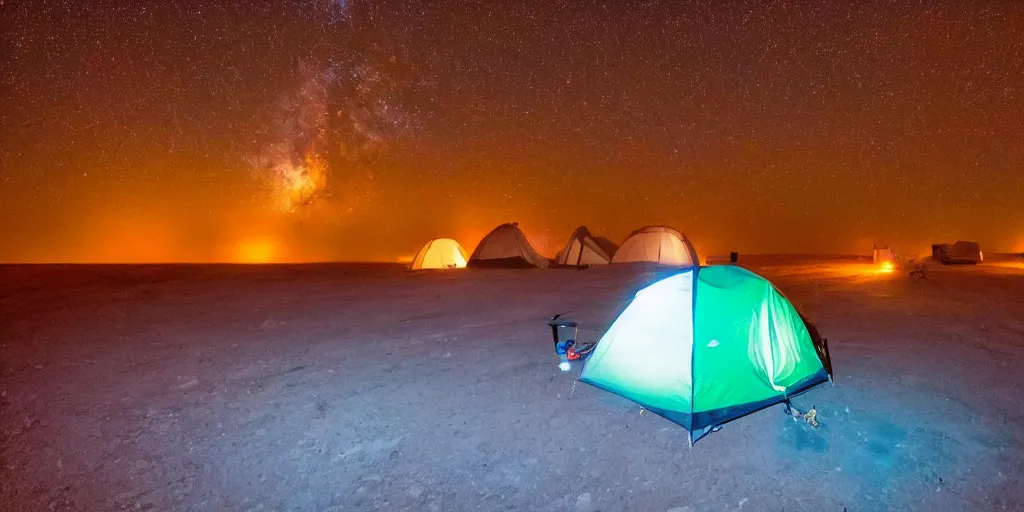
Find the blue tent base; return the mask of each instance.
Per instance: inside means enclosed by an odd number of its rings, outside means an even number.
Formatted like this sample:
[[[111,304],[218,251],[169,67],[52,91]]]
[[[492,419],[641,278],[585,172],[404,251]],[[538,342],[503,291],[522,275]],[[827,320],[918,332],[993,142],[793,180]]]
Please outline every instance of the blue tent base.
[[[803,379],[790,388],[789,392],[756,402],[747,403],[731,407],[693,413],[665,410],[632,400],[647,410],[678,424],[688,431],[691,446],[720,426],[739,418],[777,404],[786,402],[792,398],[801,394],[820,384],[831,381],[831,376],[823,369],[818,372]],[[615,391],[585,379],[579,379],[583,382],[608,392],[619,394]]]

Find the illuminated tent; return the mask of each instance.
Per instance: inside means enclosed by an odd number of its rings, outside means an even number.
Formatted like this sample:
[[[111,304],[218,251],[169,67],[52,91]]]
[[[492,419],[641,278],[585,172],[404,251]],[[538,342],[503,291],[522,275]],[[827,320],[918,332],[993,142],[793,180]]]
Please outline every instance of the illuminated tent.
[[[711,432],[716,426],[786,400],[832,378],[827,344],[773,285],[763,278],[738,266],[693,267],[661,280],[639,291],[597,344],[583,370],[580,380],[631,400],[689,430],[691,443]]]
[[[423,245],[414,258],[410,266],[410,270],[461,268],[466,267],[467,261],[466,251],[458,242],[450,238],[435,238]]]
[[[679,231],[673,228],[665,226],[647,226],[633,232],[622,244],[612,258],[612,263],[651,262],[667,265],[686,267],[700,265],[695,249],[685,236]]]
[[[549,264],[549,260],[538,253],[531,245],[519,227],[517,222],[501,224],[484,237],[474,250],[468,262],[468,267],[523,268],[546,268]]]
[[[606,239],[593,237],[585,226],[580,226],[575,230],[564,248],[560,251],[555,260],[555,265],[566,266],[577,266],[602,265],[610,263],[612,256],[615,252],[615,245]]]
[[[888,263],[895,263],[896,259],[894,251],[890,248],[886,247],[879,248],[877,247],[873,249],[873,264]]]

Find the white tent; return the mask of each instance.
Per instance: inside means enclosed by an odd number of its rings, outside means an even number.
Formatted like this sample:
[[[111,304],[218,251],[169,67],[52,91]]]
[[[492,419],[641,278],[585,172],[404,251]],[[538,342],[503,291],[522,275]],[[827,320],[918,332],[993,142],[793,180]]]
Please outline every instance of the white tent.
[[[464,268],[467,264],[467,255],[463,247],[456,240],[449,238],[435,238],[423,245],[416,255],[410,266],[410,270],[431,269]]]
[[[699,265],[699,260],[695,250],[692,245],[684,235],[676,229],[665,226],[647,226],[633,232],[621,245],[612,259],[612,263],[651,262],[666,265],[686,267]]]
[[[603,243],[600,239],[593,237],[585,226],[580,226],[574,232],[564,248],[560,251],[555,260],[555,265],[566,266],[577,266],[602,265],[610,263],[615,250],[614,246],[608,247],[610,242]]]
[[[894,251],[890,248],[886,247],[877,247],[873,249],[873,264],[890,263],[895,263],[896,259]]]
[[[482,239],[473,252],[468,262],[468,267],[541,268],[546,268],[549,264],[549,260],[538,253],[531,245],[524,234],[518,227],[518,223],[513,222],[498,226]]]

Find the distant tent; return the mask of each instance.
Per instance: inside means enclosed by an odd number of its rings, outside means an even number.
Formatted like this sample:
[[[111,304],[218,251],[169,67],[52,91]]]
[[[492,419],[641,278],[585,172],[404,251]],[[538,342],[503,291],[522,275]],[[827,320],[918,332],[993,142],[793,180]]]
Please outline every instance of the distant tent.
[[[955,264],[975,264],[983,262],[983,254],[977,242],[962,241],[958,241],[953,244],[936,244],[932,245],[933,259],[946,265]]]
[[[895,263],[896,259],[895,253],[891,248],[885,247],[875,247],[873,250],[873,264],[891,263]]]
[[[468,262],[469,267],[526,268],[546,268],[549,264],[549,260],[538,253],[531,245],[524,234],[518,227],[518,223],[513,222],[498,226],[482,239],[473,252]]]
[[[693,246],[681,232],[673,228],[665,226],[648,226],[632,232],[613,256],[611,263],[648,262],[684,267],[699,265],[699,259]]]
[[[456,241],[450,238],[435,238],[423,245],[414,258],[410,266],[410,270],[461,268],[466,267],[468,258],[465,249]]]
[[[619,246],[607,238],[603,236],[597,236],[593,238],[595,241],[610,257],[614,257],[614,254],[618,251]]]
[[[826,343],[772,284],[756,274],[733,265],[690,268],[640,290],[599,341],[581,373],[581,381],[629,399],[689,430],[691,443],[711,432],[714,427],[788,399],[831,378],[831,364]]]
[[[566,245],[556,257],[555,264],[562,266],[577,266],[602,265],[610,263],[614,250],[610,254],[599,240],[593,237],[586,226],[580,226],[573,233]],[[605,239],[605,243],[611,243]]]

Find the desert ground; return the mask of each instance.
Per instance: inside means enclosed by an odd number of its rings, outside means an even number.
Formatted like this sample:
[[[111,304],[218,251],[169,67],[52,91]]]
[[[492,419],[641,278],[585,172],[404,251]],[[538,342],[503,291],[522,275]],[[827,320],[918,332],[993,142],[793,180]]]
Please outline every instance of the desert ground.
[[[740,264],[772,280],[829,340],[836,379],[795,399],[794,406],[816,408],[821,423],[817,430],[784,414],[781,404],[736,420],[690,447],[684,429],[621,398],[576,381],[580,368],[560,373],[545,319],[558,312],[582,322],[582,340],[596,340],[639,288],[664,272],[633,265],[571,270],[476,270],[409,272],[397,265],[343,264],[302,265],[0,266],[0,506],[3,510],[304,511],[363,510],[454,511],[729,511],[1024,510],[1024,258],[959,267],[928,266],[923,280],[903,270],[879,274],[866,260],[781,257],[741,257]]]

